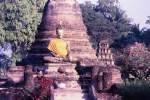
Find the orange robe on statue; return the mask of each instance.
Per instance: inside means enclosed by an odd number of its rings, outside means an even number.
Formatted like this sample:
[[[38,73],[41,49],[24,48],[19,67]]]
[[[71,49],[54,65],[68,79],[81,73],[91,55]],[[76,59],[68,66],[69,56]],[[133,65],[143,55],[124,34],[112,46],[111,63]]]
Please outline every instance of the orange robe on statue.
[[[54,39],[49,42],[48,49],[54,54],[58,56],[66,58],[64,57],[66,57],[68,53],[68,48],[67,50],[68,45],[67,45],[66,41],[65,41],[61,39],[56,39],[58,38]]]

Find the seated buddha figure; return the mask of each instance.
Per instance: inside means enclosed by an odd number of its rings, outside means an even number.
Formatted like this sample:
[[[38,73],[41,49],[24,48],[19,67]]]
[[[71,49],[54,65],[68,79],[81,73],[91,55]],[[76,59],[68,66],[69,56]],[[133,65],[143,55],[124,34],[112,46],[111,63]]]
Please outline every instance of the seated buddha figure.
[[[50,54],[50,56],[45,56],[44,59],[45,61],[52,62],[59,62],[66,61],[70,61],[71,57],[70,58],[69,53],[70,49],[69,51],[70,47],[69,49],[69,43],[68,43],[64,40],[62,39],[64,31],[62,25],[61,26],[62,22],[60,22],[56,29],[56,33],[57,37],[51,40],[50,41],[47,48],[49,50]]]

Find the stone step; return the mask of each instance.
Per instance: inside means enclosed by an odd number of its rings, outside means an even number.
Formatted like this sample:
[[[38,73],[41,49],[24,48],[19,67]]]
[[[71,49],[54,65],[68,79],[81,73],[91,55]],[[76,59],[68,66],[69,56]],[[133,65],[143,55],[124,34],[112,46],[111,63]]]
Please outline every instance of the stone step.
[[[70,46],[74,45],[75,46],[79,46],[77,45],[84,46],[89,46],[93,45],[89,42],[85,41],[71,41]],[[33,42],[33,47],[36,46],[34,47],[38,46],[47,47],[49,42],[50,41],[39,41],[35,40],[34,44]]]
[[[0,81],[0,85],[2,85],[6,83],[6,81]]]
[[[76,47],[72,48],[71,47],[70,52],[75,53],[87,53],[94,52],[94,50],[90,48],[86,48],[88,47],[84,48],[80,47],[75,48]],[[49,53],[50,51],[45,47],[32,47],[32,49],[28,52],[31,53]]]
[[[43,39],[47,40],[50,40],[54,38],[58,38],[57,37],[56,35],[46,35],[42,34],[44,35],[37,35],[36,38],[38,40],[45,40]],[[67,35],[62,37],[64,38],[62,39],[67,39],[71,37],[73,37],[75,39],[85,39],[85,37],[88,41],[88,36],[86,35],[81,36],[75,35]]]
[[[116,95],[115,95],[108,93],[98,93],[97,96],[97,100],[122,100],[121,97],[122,96]]]
[[[65,29],[72,30],[83,30],[83,32],[86,32],[85,25],[84,27],[83,22],[81,22],[82,19],[78,19],[79,18],[79,16],[80,18],[79,13],[73,13],[68,11],[69,9],[69,8],[67,9],[63,9],[67,11],[68,12],[65,12],[60,9],[59,8],[58,12],[49,13],[45,14],[49,16],[43,17],[44,18],[41,23],[40,25],[40,27],[41,25],[40,30],[45,30],[47,31],[52,30],[56,30],[56,25],[58,25],[58,14],[61,18],[62,19],[63,17],[63,20],[68,20],[63,22],[64,23],[63,27],[64,25],[64,31]],[[49,15],[52,14],[53,14],[53,16]],[[80,21],[80,22],[79,24],[78,21]],[[77,17],[77,20],[74,19],[76,19]],[[65,31],[64,33],[66,33]]]
[[[77,72],[75,68],[76,66],[76,64],[71,64],[67,63],[69,64],[65,63],[67,64],[63,63],[65,64],[61,63],[63,64],[50,63],[49,64],[45,64],[47,67],[48,65],[48,70],[47,71],[51,73],[56,72],[58,72],[59,67],[60,68],[64,68],[65,72],[69,74],[76,75],[77,75]]]
[[[73,38],[63,38],[65,41],[72,42],[70,41],[75,42],[77,41],[82,43],[82,41],[87,42],[88,42],[90,41],[86,38],[79,38],[81,39],[75,38],[77,39]],[[53,38],[47,38],[45,39],[36,39],[36,41],[49,41]]]
[[[54,100],[85,100],[85,96],[84,95],[86,94],[82,93],[82,90],[74,90],[70,89],[72,90],[67,89],[63,89],[61,90],[55,90],[54,93]]]
[[[76,75],[71,74],[71,75],[64,76],[63,79],[66,81],[78,81],[79,77],[80,76]],[[63,76],[61,76],[56,73],[47,73],[45,76],[50,78],[53,79],[57,80],[58,78],[58,80]]]
[[[89,58],[93,59],[97,59],[95,54],[91,52],[88,53],[86,52],[79,53],[75,52],[70,52],[70,54],[72,57],[73,58],[82,59],[80,58],[85,59]],[[83,63],[83,66],[85,64],[86,66],[86,63]],[[91,63],[93,62],[88,62]]]
[[[89,54],[85,52],[81,52],[83,53],[79,55],[79,54],[80,53],[70,52],[70,56],[73,58],[78,59],[76,60],[80,60],[81,64],[80,62],[81,66],[89,67],[96,66],[94,65],[102,66],[101,61],[97,60],[96,56],[94,55],[96,54]],[[30,58],[34,58],[34,60],[32,59],[36,64],[36,62],[39,63],[39,61],[37,61],[39,58],[40,62],[43,62],[44,61],[43,57],[48,56],[50,55],[45,53],[46,54],[36,54],[32,53],[34,54],[29,54],[28,57]],[[91,58],[91,60],[86,60],[86,61],[83,59],[88,59]]]
[[[66,5],[70,5],[69,9],[71,6],[72,8],[72,4],[73,6],[76,2],[72,0],[68,0],[64,1],[57,1],[58,4],[64,4],[64,7]],[[77,6],[77,5],[76,4],[76,6]]]
[[[70,52],[70,55],[74,58],[80,58],[78,59],[83,58],[89,58],[93,59],[91,58],[96,59],[96,55],[94,54],[87,54],[86,52],[82,52],[79,56],[79,53],[75,52]],[[33,56],[40,57],[49,56],[49,54],[44,53],[46,54],[37,54],[31,53],[33,54],[29,54],[29,56]]]
[[[75,89],[70,88],[67,88],[63,89],[54,89],[54,92],[68,92],[72,91],[76,93],[77,92],[78,93],[82,93],[82,89],[78,88],[73,88]]]
[[[94,49],[89,45],[74,45],[74,47],[72,43],[70,46],[71,51],[72,50],[79,50],[90,51],[94,51]],[[34,45],[33,44],[32,49],[38,49],[43,50],[47,49],[47,46],[39,45]]]
[[[87,51],[85,50],[90,51],[94,51],[94,49],[89,45],[73,45],[75,46],[70,46],[70,49],[73,50],[82,50]]]
[[[75,14],[77,16],[76,9],[73,8],[72,6],[66,4],[63,4],[61,3],[61,7],[59,7],[58,8],[53,10],[53,15],[55,15],[55,14],[57,15],[58,14],[60,15],[60,14],[63,15],[63,16],[68,17],[68,14],[71,18],[69,18],[70,19],[69,21],[71,20],[72,21],[75,23],[75,20],[74,20],[75,18],[74,17],[75,17]],[[64,11],[62,11],[62,8],[61,8],[62,6],[67,6],[65,8],[63,7],[63,9]],[[48,15],[51,15],[51,13],[48,13]],[[47,16],[50,17],[51,20],[51,16]],[[77,20],[76,22],[78,22]],[[80,24],[80,23],[77,23]],[[51,8],[50,8],[51,9]],[[71,10],[70,10],[71,9]],[[66,11],[67,11],[67,12]],[[78,14],[79,15],[79,14]],[[72,19],[72,20],[71,19]]]
[[[76,66],[76,64],[71,63],[67,62],[63,62],[61,63],[45,63],[46,66],[51,67],[58,67],[56,68],[61,67],[65,67],[69,68],[70,67],[75,68]]]
[[[53,31],[44,31],[40,32],[36,35],[36,39],[40,39],[49,38],[56,38],[57,36],[55,32],[55,30]],[[64,32],[63,38],[71,38],[69,37],[78,38],[88,38],[87,34],[86,33],[82,34],[80,34],[84,32],[83,31],[79,31],[73,32],[72,31],[68,32],[69,34],[65,34]],[[66,32],[66,33],[67,33],[67,32]]]

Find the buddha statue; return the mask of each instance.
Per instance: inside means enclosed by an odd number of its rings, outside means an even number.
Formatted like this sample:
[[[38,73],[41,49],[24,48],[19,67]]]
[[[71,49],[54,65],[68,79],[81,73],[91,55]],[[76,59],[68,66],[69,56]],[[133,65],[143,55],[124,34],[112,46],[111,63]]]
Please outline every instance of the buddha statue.
[[[71,61],[71,58],[69,54],[70,49],[69,44],[70,43],[67,43],[64,39],[63,41],[63,37],[64,31],[62,25],[62,21],[60,21],[56,28],[56,33],[57,37],[51,40],[50,41],[47,48],[49,51],[50,56],[49,54],[49,56],[45,56],[44,59],[46,61],[54,63],[58,62],[67,61]]]

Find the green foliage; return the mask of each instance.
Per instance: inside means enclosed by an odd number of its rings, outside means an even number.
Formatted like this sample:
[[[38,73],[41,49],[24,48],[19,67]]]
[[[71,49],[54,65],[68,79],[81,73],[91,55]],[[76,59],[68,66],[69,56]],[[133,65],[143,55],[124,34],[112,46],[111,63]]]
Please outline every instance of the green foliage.
[[[90,2],[86,2],[85,4],[81,4],[82,14],[83,12],[83,18],[84,22],[87,27],[89,35],[91,36],[91,40],[93,44],[94,47],[97,48],[98,44],[101,41],[99,40],[107,39],[111,42],[115,39],[121,37],[123,35],[124,35],[128,34],[130,26],[129,24],[130,22],[128,18],[125,15],[124,11],[122,11],[116,4],[115,6],[115,2],[116,1],[112,2],[114,0],[99,0],[99,3],[97,4],[93,4]],[[108,3],[109,1],[109,5]]]
[[[140,43],[137,43],[136,41],[136,43],[127,47],[123,49],[123,53],[118,56],[116,62],[117,65],[120,66],[121,66],[122,75],[123,79],[124,79],[127,80],[125,79],[131,80],[129,79],[136,80],[149,80],[150,72],[150,67],[149,69],[150,64],[150,60],[149,55],[150,57],[150,51],[149,53],[148,48],[146,48],[144,44]]]
[[[150,82],[148,81],[135,81],[137,82],[126,83],[118,85],[115,86],[112,90],[112,92],[117,94],[121,95],[123,100],[143,100],[144,97],[144,100],[149,100],[150,86]]]
[[[145,30],[141,33],[142,35],[143,41],[146,45],[146,47],[147,45],[150,51],[150,29],[147,29]]]
[[[44,8],[45,4],[47,1],[48,0],[36,0],[36,4],[37,8],[38,8],[38,12],[43,13]],[[35,0],[34,0],[34,1],[35,1]]]
[[[146,24],[150,24],[150,17],[149,15],[147,21],[146,19]]]
[[[7,77],[6,70],[11,66],[12,62],[12,60],[10,59],[11,58],[5,55],[0,55],[0,78],[6,78]]]
[[[15,64],[15,61],[19,61],[27,55],[27,50],[29,50],[31,45],[35,38],[35,35],[37,31],[37,28],[39,24],[41,19],[42,13],[39,12],[39,9],[43,9],[42,8],[44,4],[44,1],[40,2],[40,0],[37,0],[37,2],[34,0],[17,0],[9,2],[11,1],[9,0],[5,0],[2,2],[0,2],[0,44],[3,45],[5,41],[6,42],[11,44],[13,51],[13,56],[12,58]]]

